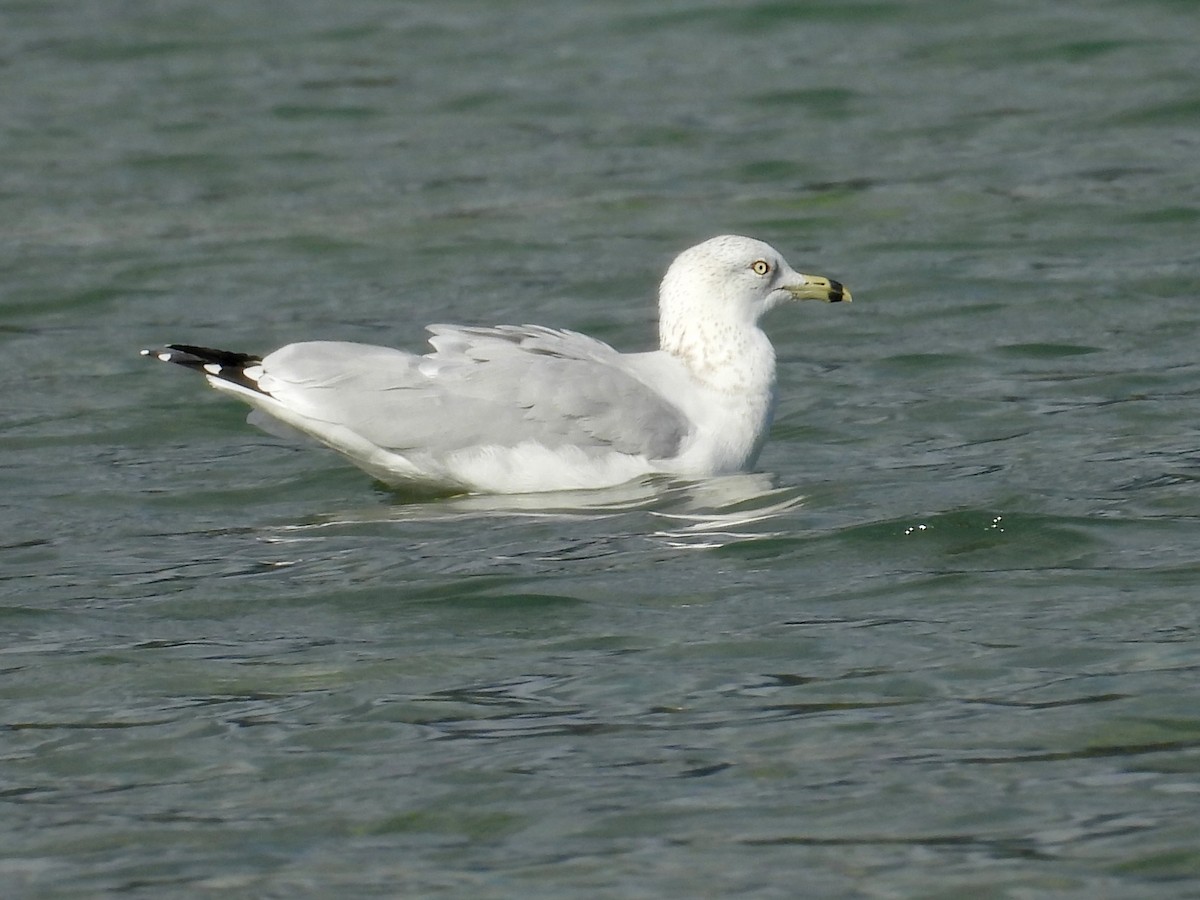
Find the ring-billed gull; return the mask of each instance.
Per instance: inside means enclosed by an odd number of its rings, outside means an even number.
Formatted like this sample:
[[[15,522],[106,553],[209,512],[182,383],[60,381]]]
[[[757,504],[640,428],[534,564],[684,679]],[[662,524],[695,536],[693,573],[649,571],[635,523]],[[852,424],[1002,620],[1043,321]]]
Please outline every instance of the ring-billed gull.
[[[254,406],[250,421],[269,426],[279,423],[325,443],[386,484],[436,492],[512,493],[606,487],[651,473],[700,477],[745,471],[754,465],[770,426],[775,402],[775,353],[757,321],[770,309],[790,300],[850,301],[852,295],[837,281],[795,272],[772,246],[750,238],[723,234],[688,249],[675,258],[661,283],[659,299],[660,350],[622,354],[607,344],[575,332],[528,325],[487,327],[430,325],[432,352],[422,355],[366,344],[328,341],[292,343],[262,357],[177,343],[141,354],[201,371],[213,387]]]

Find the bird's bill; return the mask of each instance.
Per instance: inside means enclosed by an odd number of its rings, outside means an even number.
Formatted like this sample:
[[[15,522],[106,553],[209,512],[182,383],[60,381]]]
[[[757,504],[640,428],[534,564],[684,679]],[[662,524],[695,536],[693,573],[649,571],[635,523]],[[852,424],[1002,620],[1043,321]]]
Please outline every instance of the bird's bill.
[[[799,284],[787,285],[785,287],[795,300],[813,299],[829,302],[851,302],[852,298],[851,293],[838,281],[819,276],[801,275],[803,282]]]

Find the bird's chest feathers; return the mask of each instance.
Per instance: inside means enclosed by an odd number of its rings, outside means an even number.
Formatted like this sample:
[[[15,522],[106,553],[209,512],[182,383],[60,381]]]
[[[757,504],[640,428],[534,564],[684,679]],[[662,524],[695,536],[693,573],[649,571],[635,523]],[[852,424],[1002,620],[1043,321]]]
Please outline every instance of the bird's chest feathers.
[[[711,395],[701,415],[697,417],[697,449],[708,468],[715,472],[728,472],[739,471],[754,465],[766,440],[774,412],[776,395],[773,386],[764,391],[744,394],[723,393]]]
[[[696,426],[694,450],[704,467],[717,472],[737,471],[754,464],[766,438],[775,406],[775,362],[773,349],[765,335],[758,329],[730,329],[724,332],[719,326],[711,326],[700,333],[694,328],[680,334],[671,351],[684,363],[695,389],[693,408],[688,411]]]

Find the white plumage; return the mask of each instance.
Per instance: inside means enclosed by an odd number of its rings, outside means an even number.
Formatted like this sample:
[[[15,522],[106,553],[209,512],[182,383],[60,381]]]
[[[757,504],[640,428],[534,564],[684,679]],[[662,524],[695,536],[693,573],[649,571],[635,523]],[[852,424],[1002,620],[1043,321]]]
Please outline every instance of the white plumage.
[[[325,341],[290,344],[263,357],[178,344],[142,354],[200,370],[214,387],[249,403],[259,414],[323,442],[387,484],[440,492],[522,492],[607,487],[650,473],[705,476],[742,471],[753,466],[768,432],[775,401],[774,349],[757,323],[763,314],[784,301],[800,299],[851,300],[838,281],[796,273],[770,245],[745,237],[724,235],[694,246],[677,257],[662,280],[659,302],[660,350],[623,355],[604,343],[580,334],[535,326],[462,327],[430,325],[432,352],[422,356],[381,346]]]

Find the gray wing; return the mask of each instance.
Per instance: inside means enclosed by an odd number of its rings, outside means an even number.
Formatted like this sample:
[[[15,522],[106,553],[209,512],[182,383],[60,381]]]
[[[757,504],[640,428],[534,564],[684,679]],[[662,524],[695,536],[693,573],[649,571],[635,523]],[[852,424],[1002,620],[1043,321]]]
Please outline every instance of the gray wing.
[[[661,460],[677,454],[691,424],[675,404],[633,375],[622,363],[622,355],[604,343],[575,333],[528,326],[481,328],[431,326],[433,353],[421,356],[377,346],[336,342],[314,342],[289,345],[265,357],[258,388],[304,416],[347,427],[375,445],[402,453],[416,450],[437,453],[482,446],[512,447],[531,440],[551,448],[573,446],[592,453],[617,452]]]

